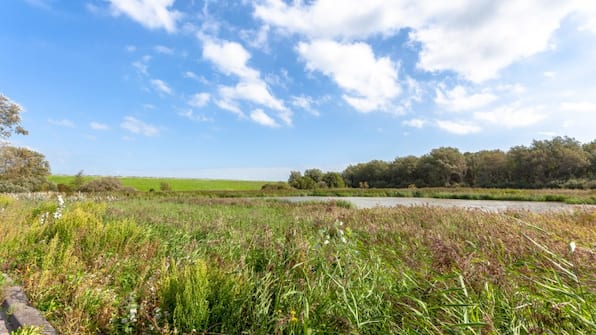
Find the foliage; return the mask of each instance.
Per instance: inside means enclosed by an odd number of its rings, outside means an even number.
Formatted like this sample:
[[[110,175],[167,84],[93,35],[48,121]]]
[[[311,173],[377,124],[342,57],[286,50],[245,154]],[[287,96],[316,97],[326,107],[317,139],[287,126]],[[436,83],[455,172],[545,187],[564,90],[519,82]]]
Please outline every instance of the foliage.
[[[10,137],[13,132],[17,134],[27,135],[28,131],[24,129],[21,125],[21,118],[20,114],[23,108],[17,104],[13,102],[4,95],[0,94],[0,139]]]
[[[136,191],[130,187],[123,186],[119,179],[112,177],[103,177],[105,178],[96,179],[89,181],[79,188],[80,191],[85,192],[118,192],[133,193]]]
[[[481,211],[416,207],[402,207],[359,210],[331,203],[292,204],[269,201],[183,197],[164,193],[158,199],[128,198],[106,203],[65,199],[0,201],[0,266],[21,282],[33,302],[63,334],[217,333],[284,334],[351,333],[366,334],[593,334],[596,330],[596,299],[594,247],[596,240],[593,224],[596,217],[594,210],[539,214],[523,212],[487,213]]]
[[[172,189],[171,185],[169,183],[165,182],[160,182],[160,191],[171,191]]]
[[[51,187],[46,180],[46,176],[50,175],[50,168],[48,163],[43,155],[37,152],[24,148],[15,147],[3,144],[0,148],[0,192],[25,192],[46,190]]]
[[[262,191],[287,191],[292,189],[291,186],[286,183],[282,182],[277,182],[279,183],[270,183],[264,184],[261,188]]]
[[[392,163],[378,160],[348,166],[341,174],[346,185],[353,188],[397,188],[402,188],[412,185],[418,187],[470,186],[474,187],[527,188],[557,188],[568,187],[589,189],[593,187],[596,176],[596,140],[583,145],[574,139],[566,137],[555,137],[550,140],[534,141],[530,147],[516,146],[505,152],[498,150],[486,150],[462,153],[457,148],[443,147],[434,149],[429,153],[420,157],[413,156],[397,157]],[[296,171],[292,171],[289,182],[293,187],[305,189],[312,185],[304,181],[302,175]],[[313,180],[319,169],[306,170]]]

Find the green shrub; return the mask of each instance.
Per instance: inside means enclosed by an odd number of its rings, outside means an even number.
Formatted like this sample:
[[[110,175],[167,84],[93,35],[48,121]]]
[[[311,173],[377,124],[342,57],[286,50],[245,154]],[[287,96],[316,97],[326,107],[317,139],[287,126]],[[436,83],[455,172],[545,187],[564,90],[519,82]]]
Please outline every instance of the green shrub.
[[[133,193],[137,191],[133,188],[123,186],[120,180],[116,178],[112,177],[105,177],[103,178],[95,179],[88,182],[81,187],[80,186],[80,191],[85,192],[116,192]]]

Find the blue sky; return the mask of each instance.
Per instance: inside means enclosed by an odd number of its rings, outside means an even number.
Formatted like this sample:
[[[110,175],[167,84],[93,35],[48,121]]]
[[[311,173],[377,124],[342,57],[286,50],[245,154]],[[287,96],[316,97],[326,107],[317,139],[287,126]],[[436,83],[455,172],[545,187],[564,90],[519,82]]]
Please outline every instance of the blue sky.
[[[178,0],[4,0],[0,6],[0,92],[24,107],[23,124],[31,135],[11,137],[12,144],[31,148],[45,154],[55,174],[62,174],[121,175],[286,180],[290,170],[313,168],[340,171],[350,164],[376,159],[393,160],[396,156],[422,155],[439,146],[454,146],[465,152],[530,144],[532,140],[566,134],[586,143],[596,137],[596,1],[566,1],[533,0],[519,1],[317,0],[313,1],[249,0],[231,2]]]

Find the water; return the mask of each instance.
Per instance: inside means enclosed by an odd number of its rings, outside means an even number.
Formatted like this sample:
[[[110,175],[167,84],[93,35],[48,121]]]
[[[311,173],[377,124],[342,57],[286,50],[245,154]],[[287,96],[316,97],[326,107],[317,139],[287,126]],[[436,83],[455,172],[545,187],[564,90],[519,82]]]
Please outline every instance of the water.
[[[351,203],[358,208],[390,207],[399,206],[427,206],[449,208],[453,208],[476,209],[491,212],[518,211],[528,211],[540,213],[549,212],[557,212],[566,211],[571,212],[579,209],[592,210],[596,210],[596,205],[575,205],[553,202],[513,201],[477,200],[444,199],[424,198],[379,197],[326,197],[310,196],[308,197],[280,197],[274,198],[282,201],[295,202],[322,201],[332,201],[336,200],[347,201]]]

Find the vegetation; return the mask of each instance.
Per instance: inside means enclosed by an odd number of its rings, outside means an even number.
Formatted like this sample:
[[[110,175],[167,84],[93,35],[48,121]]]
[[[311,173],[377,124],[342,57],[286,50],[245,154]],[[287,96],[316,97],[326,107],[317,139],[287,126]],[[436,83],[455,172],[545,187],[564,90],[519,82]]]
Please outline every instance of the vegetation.
[[[0,139],[9,138],[13,132],[17,134],[26,135],[28,134],[28,131],[22,127],[20,114],[22,111],[22,107],[17,104],[13,102],[4,95],[0,94]]]
[[[184,197],[164,192],[161,197],[132,197],[91,201],[58,198],[22,200],[0,196],[0,267],[22,283],[33,302],[63,334],[125,333],[132,334],[216,333],[221,334],[318,334],[322,333],[399,334],[595,334],[596,330],[596,251],[595,210],[566,213],[535,214],[526,212],[495,213],[423,207],[358,210],[341,203],[288,204],[275,201]]]
[[[355,188],[402,188],[410,186],[425,187],[463,186],[497,188],[565,188],[596,189],[596,140],[583,145],[574,139],[566,137],[556,137],[551,140],[534,141],[530,147],[520,146],[513,147],[507,153],[500,150],[484,150],[473,153],[461,153],[457,148],[445,147],[434,149],[429,153],[420,157],[413,156],[399,157],[392,162],[388,162],[377,160],[349,166],[341,174],[346,185]],[[321,183],[321,176],[328,175],[317,169],[305,170],[304,176],[295,170],[290,174],[289,184],[299,189],[310,189],[323,187],[340,187],[327,182]]]
[[[53,189],[53,185],[47,182],[46,178],[50,173],[49,163],[45,159],[43,155],[34,151],[24,148],[15,147],[11,146],[4,141],[14,134],[28,135],[28,131],[21,126],[21,119],[20,114],[22,110],[21,106],[11,101],[0,93],[0,192],[20,192],[43,191]]]
[[[171,191],[195,191],[204,190],[209,191],[213,190],[226,191],[259,190],[267,181],[250,181],[228,180],[201,179],[187,178],[162,178],[140,177],[113,177],[118,179],[124,187],[131,187],[139,191],[148,192],[151,190],[157,191],[161,189],[162,183],[169,184]],[[48,180],[56,184],[71,185],[75,177],[62,175],[53,175],[48,177]],[[103,178],[98,176],[82,176],[85,183],[95,179]]]

